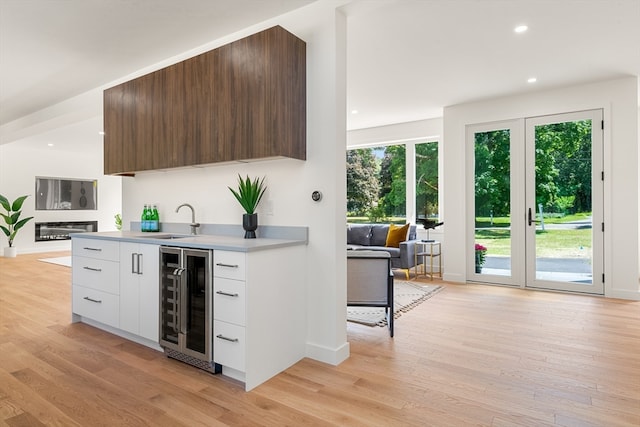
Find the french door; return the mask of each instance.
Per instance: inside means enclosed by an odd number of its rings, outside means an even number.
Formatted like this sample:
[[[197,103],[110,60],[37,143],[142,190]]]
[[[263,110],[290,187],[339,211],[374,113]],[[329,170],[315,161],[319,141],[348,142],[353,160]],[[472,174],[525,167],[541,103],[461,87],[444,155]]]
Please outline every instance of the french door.
[[[470,281],[515,285],[523,287],[603,294],[603,231],[603,165],[602,110],[591,110],[581,112],[535,117],[504,122],[470,126],[467,131],[468,154],[467,166],[473,170],[467,186],[473,208],[469,210],[468,222],[473,225],[469,234],[469,259],[467,275]]]

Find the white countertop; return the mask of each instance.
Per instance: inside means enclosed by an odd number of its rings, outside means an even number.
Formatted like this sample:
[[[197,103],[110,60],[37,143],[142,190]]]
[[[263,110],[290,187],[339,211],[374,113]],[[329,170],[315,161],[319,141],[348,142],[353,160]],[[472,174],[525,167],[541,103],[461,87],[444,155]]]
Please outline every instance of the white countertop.
[[[202,234],[194,236],[190,235],[176,233],[156,232],[124,231],[114,231],[110,232],[98,232],[76,233],[71,235],[72,239],[89,239],[114,240],[126,242],[154,244],[166,246],[182,247],[198,249],[229,250],[229,251],[248,252],[298,245],[306,245],[308,241],[302,240],[266,238],[245,239],[241,237],[222,235],[212,235]]]

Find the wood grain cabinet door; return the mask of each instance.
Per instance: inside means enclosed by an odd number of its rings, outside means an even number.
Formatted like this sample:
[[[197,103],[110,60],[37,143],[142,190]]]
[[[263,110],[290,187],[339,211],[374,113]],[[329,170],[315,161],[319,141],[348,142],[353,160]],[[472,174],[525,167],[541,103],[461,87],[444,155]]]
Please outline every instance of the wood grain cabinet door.
[[[306,160],[306,46],[304,42],[282,28],[277,26],[106,90],[104,94],[104,127],[105,173],[113,174],[242,160],[288,157]]]

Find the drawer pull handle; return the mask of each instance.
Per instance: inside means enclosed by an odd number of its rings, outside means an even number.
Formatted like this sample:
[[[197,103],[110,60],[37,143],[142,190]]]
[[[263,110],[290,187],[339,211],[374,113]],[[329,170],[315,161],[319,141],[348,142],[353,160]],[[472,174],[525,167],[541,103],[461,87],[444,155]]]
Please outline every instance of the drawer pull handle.
[[[240,295],[237,293],[229,293],[222,291],[216,291],[216,294],[232,297],[237,297]]]
[[[238,268],[240,266],[236,265],[238,264],[234,265],[222,263],[218,263],[215,265],[222,267],[234,268]]]
[[[100,300],[96,300],[89,297],[84,297],[84,299],[89,301],[91,302],[98,303],[102,303],[102,301]]]
[[[102,251],[102,249],[100,248],[85,247],[82,249],[86,250],[95,251]]]
[[[220,334],[216,336],[216,337],[220,339],[232,342],[237,342],[239,341],[238,338],[229,338],[224,336]]]
[[[103,269],[88,267],[87,266],[83,267],[84,269],[97,272],[101,272],[102,270]]]

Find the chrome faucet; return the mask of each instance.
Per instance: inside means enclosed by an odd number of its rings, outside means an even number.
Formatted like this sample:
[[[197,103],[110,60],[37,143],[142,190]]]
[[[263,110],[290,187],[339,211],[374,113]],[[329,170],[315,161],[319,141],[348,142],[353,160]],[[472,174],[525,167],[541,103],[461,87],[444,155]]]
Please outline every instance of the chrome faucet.
[[[192,216],[191,225],[190,223],[191,231],[191,235],[196,235],[197,233],[197,228],[201,225],[195,221],[195,211],[193,207],[189,204],[185,203],[180,205],[176,208],[176,213],[183,207],[185,206],[191,209]]]

